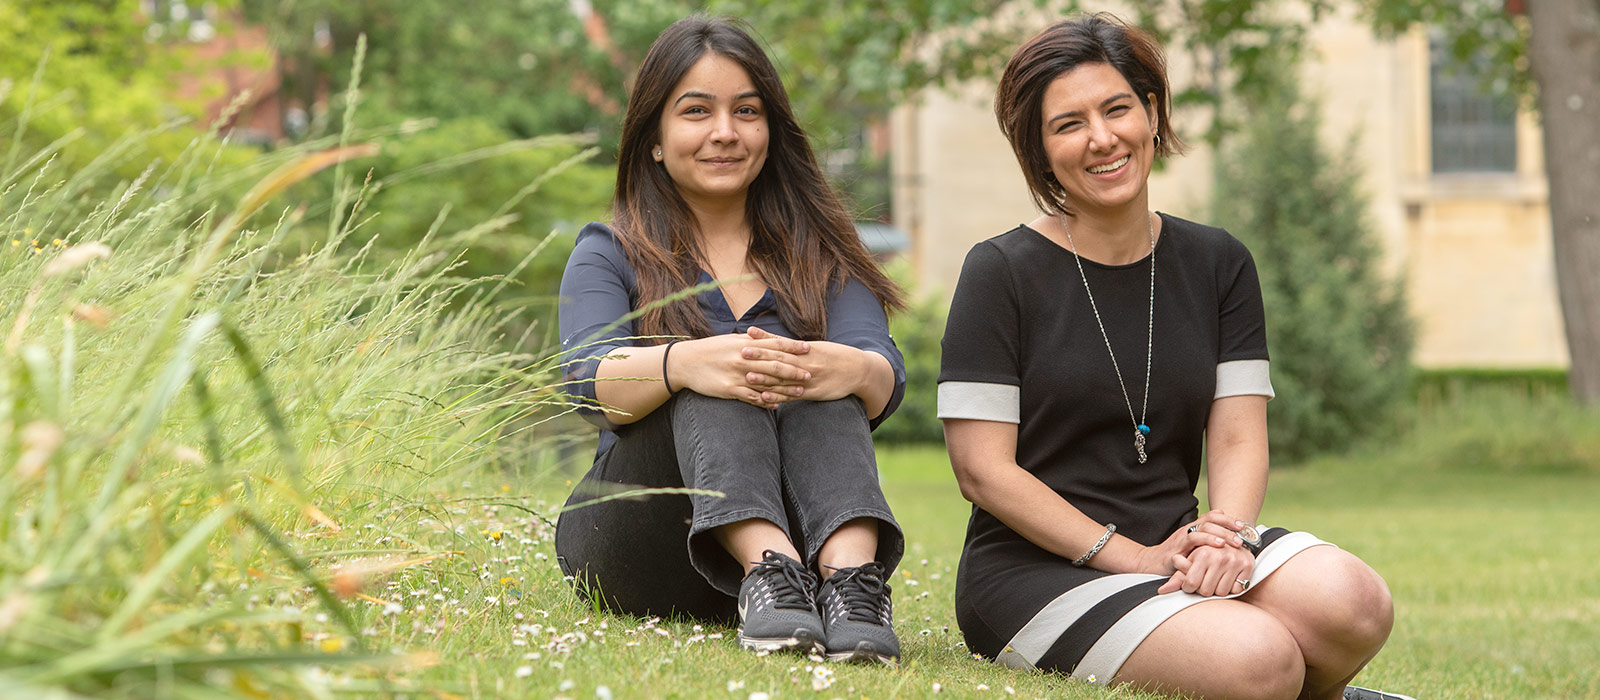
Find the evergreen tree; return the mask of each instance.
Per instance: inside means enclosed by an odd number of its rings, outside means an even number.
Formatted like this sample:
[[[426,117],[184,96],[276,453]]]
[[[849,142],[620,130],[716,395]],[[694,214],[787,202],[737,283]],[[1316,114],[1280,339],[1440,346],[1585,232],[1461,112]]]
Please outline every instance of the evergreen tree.
[[[1383,434],[1394,423],[1397,407],[1408,398],[1413,334],[1399,282],[1386,279],[1379,266],[1381,255],[1366,217],[1367,201],[1358,188],[1359,171],[1348,157],[1332,157],[1318,141],[1320,119],[1317,103],[1302,98],[1291,80],[1279,79],[1277,89],[1257,91],[1243,107],[1244,126],[1219,158],[1212,219],[1246,243],[1255,257],[1263,288],[1275,399],[1268,404],[1269,433],[1274,459],[1281,463],[1348,446],[1358,439]]]

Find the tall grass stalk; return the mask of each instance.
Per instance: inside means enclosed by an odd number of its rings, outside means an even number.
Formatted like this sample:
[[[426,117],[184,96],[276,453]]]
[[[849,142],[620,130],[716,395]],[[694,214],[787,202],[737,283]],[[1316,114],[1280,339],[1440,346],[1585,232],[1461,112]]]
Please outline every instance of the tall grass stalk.
[[[497,471],[528,447],[515,437],[535,412],[567,412],[556,385],[559,367],[534,352],[504,350],[507,317],[477,291],[501,281],[453,278],[460,251],[435,237],[388,267],[373,262],[370,248],[344,244],[360,229],[360,188],[338,187],[333,228],[320,248],[289,259],[280,243],[305,220],[280,196],[312,174],[377,152],[348,128],[334,137],[220,169],[223,140],[202,136],[174,162],[153,165],[132,182],[112,182],[114,168],[140,151],[136,133],[79,172],[62,172],[50,147],[0,174],[0,261],[0,544],[0,693],[38,697],[327,697],[337,687],[390,688],[389,670],[430,660],[371,648],[372,627],[392,604],[378,588],[389,574],[458,556],[462,549],[405,537],[374,544],[370,533],[392,528],[397,508],[436,508],[445,480]],[[21,135],[25,123],[0,128]]]

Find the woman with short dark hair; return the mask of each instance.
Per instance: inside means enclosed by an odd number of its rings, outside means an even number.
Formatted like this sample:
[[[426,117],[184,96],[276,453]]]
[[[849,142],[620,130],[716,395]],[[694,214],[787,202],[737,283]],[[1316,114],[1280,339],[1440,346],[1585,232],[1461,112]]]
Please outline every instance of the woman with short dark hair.
[[[741,645],[755,650],[821,650],[831,659],[896,663],[900,649],[892,627],[888,580],[903,552],[903,538],[879,487],[870,430],[892,413],[904,393],[904,362],[888,333],[886,309],[903,307],[901,291],[880,270],[858,237],[852,219],[825,180],[773,66],[756,41],[731,21],[695,16],[676,22],[658,37],[641,65],[624,120],[611,225],[593,223],[582,229],[563,276],[560,322],[568,391],[602,430],[596,462],[567,502],[574,505],[641,486],[698,489],[693,495],[610,500],[564,513],[556,530],[558,561],[579,592],[617,611],[739,620]]]
[[[947,323],[938,398],[951,462],[964,496],[974,503],[956,589],[957,618],[971,650],[1005,665],[1058,671],[1095,684],[1126,683],[1162,692],[1213,698],[1400,698],[1346,686],[1385,643],[1392,625],[1392,602],[1384,580],[1358,558],[1307,533],[1257,525],[1268,473],[1266,402],[1271,396],[1263,304],[1253,261],[1244,246],[1225,231],[1149,210],[1147,180],[1155,161],[1183,149],[1170,124],[1170,92],[1161,48],[1148,35],[1103,13],[1055,24],[1017,50],[1000,81],[994,109],[1043,216],[973,247],[965,262]],[[1211,511],[1200,515],[1195,495],[1204,457]]]

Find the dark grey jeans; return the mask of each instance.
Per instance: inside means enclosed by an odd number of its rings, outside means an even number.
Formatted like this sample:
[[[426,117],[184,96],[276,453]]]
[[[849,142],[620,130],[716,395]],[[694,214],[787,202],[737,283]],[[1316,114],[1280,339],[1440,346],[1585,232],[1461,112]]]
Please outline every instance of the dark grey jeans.
[[[719,545],[710,529],[757,517],[783,528],[808,565],[814,568],[821,545],[846,521],[867,516],[878,520],[878,558],[892,572],[903,554],[904,539],[881,491],[867,418],[860,401],[853,397],[828,402],[796,401],[770,411],[732,400],[710,398],[686,390],[644,418],[619,430],[617,443],[599,459],[569,497],[569,505],[637,487],[690,487],[723,492],[724,497],[665,495],[611,501],[563,513],[555,532],[558,562],[579,593],[614,610],[639,615],[683,614],[709,619],[736,620],[735,602],[743,567]]]

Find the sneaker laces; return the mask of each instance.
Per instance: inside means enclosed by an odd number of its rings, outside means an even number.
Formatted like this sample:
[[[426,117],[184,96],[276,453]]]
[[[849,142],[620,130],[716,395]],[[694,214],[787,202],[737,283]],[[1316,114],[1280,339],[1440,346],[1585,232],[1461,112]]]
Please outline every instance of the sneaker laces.
[[[869,562],[858,567],[847,567],[843,569],[827,566],[838,573],[834,576],[843,577],[834,584],[834,589],[844,602],[847,619],[858,622],[881,624],[887,616],[885,610],[890,601],[889,597],[890,587],[884,581],[885,570],[883,564],[876,562]]]
[[[814,610],[811,591],[817,588],[817,576],[794,560],[767,549],[761,562],[753,562],[752,575],[768,576],[774,573],[778,574],[769,578],[774,608],[789,609]]]

